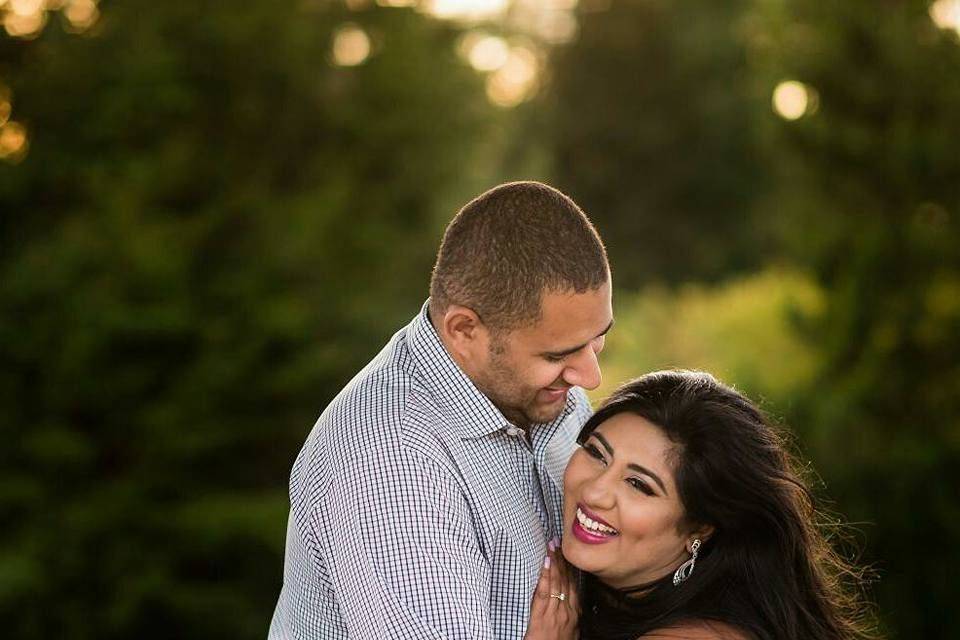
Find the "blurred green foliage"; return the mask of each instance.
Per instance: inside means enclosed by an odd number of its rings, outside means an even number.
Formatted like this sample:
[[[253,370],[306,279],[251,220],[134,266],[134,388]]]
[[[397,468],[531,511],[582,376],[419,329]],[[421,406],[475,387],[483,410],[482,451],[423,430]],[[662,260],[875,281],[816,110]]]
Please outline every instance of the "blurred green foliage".
[[[609,10],[581,13],[581,37],[575,45],[557,50],[553,92],[543,98],[552,107],[557,185],[573,193],[602,229],[619,285],[633,288],[652,281],[678,282],[691,278],[717,280],[733,272],[756,268],[772,257],[768,230],[754,204],[768,182],[756,120],[769,114],[769,86],[757,92],[744,49],[736,34],[750,3],[691,0],[680,3],[653,1],[611,3]]]
[[[756,325],[781,329],[775,294],[757,317],[756,297],[727,298],[727,284],[702,299],[702,313],[681,288],[673,300],[654,291],[627,305],[630,330],[643,345],[626,351],[641,362],[713,368],[750,391],[776,399],[771,409],[795,429],[841,513],[858,523],[866,543],[862,560],[876,565],[881,578],[874,589],[886,632],[900,638],[952,638],[960,620],[955,606],[960,556],[952,549],[960,528],[960,318],[960,57],[957,31],[938,28],[931,19],[931,3],[920,0],[874,3],[839,0],[785,0],[747,3],[614,3],[608,12],[584,14],[581,42],[561,55],[557,122],[558,182],[578,194],[589,212],[616,218],[606,238],[628,283],[728,276],[756,259],[789,263],[811,274],[822,297],[822,312],[795,317],[793,338],[765,351],[753,347],[771,344]],[[776,117],[768,105],[773,88],[784,80],[798,80],[814,89],[809,115],[790,123]],[[602,171],[581,171],[582,158],[596,159]],[[817,362],[811,373],[805,356],[812,353]],[[752,367],[736,363],[753,355]]]
[[[717,286],[690,283],[676,289],[653,285],[637,293],[619,292],[615,299],[616,329],[607,338],[603,361],[603,384],[590,394],[596,404],[624,381],[649,371],[672,368],[706,369],[723,380],[734,381],[741,390],[778,415],[792,407],[796,393],[813,381],[818,372],[818,351],[796,331],[797,322],[810,322],[823,316],[824,293],[811,278],[800,273],[773,267],[752,275],[729,280]]]
[[[581,3],[579,39],[553,51],[539,98],[514,110],[495,109],[484,96],[484,79],[455,54],[464,25],[370,3],[355,11],[334,0],[194,4],[103,0],[101,22],[84,37],[50,26],[33,42],[0,36],[0,80],[12,90],[15,117],[31,131],[30,152],[20,164],[0,164],[0,617],[6,638],[264,637],[281,580],[288,467],[318,412],[422,302],[439,233],[458,205],[502,178],[546,177],[573,195],[597,222],[613,257],[618,322],[605,355],[605,389],[651,368],[704,367],[745,390],[796,431],[838,511],[861,524],[865,561],[875,563],[882,577],[874,590],[886,632],[898,638],[949,638],[960,624],[956,608],[960,514],[960,212],[960,40],[932,23],[927,0],[876,3],[818,0]],[[331,37],[348,21],[370,33],[373,54],[357,68],[331,65]],[[808,115],[784,122],[770,107],[771,92],[783,80],[801,80],[817,92]]]
[[[292,459],[321,407],[423,301],[438,233],[454,206],[495,179],[472,165],[485,153],[500,116],[483,98],[481,79],[455,56],[455,30],[411,11],[370,11],[356,16],[334,2],[286,8],[268,0],[204,6],[141,0],[103,5],[104,19],[94,37],[75,37],[50,27],[37,42],[0,41],[0,77],[13,88],[15,108],[33,132],[31,153],[19,166],[0,166],[2,229],[0,268],[0,510],[0,616],[6,637],[128,638],[179,635],[232,638],[263,637],[279,589],[287,505],[286,480]],[[329,64],[330,32],[348,19],[361,22],[373,34],[388,34],[393,52],[352,70]]]

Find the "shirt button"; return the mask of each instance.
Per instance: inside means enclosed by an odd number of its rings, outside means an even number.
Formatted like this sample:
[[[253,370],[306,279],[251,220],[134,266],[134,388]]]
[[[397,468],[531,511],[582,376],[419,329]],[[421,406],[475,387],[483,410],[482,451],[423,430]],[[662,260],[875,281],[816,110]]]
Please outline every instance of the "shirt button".
[[[511,425],[506,428],[506,433],[510,436],[515,437],[519,436],[523,434],[523,430]]]

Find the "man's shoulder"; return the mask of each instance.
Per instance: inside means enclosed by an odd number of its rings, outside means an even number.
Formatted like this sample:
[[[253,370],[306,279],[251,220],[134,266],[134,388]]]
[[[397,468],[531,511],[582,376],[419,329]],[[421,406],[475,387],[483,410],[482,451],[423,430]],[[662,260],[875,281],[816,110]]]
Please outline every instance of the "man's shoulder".
[[[313,427],[304,448],[310,452],[312,458],[325,457],[333,450],[342,458],[362,456],[367,452],[380,456],[388,455],[404,446],[405,433],[433,430],[442,419],[442,412],[434,403],[430,392],[424,384],[400,332],[391,341],[387,346],[342,389],[321,414]],[[309,466],[323,468],[321,461],[315,461]]]

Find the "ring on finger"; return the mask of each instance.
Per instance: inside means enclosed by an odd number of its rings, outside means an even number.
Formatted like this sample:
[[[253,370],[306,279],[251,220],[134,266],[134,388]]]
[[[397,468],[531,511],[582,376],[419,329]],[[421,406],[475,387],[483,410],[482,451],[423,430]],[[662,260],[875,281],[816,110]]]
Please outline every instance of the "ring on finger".
[[[565,601],[566,597],[566,594],[562,592],[558,593],[551,593],[549,597],[551,598],[555,598],[561,601]]]

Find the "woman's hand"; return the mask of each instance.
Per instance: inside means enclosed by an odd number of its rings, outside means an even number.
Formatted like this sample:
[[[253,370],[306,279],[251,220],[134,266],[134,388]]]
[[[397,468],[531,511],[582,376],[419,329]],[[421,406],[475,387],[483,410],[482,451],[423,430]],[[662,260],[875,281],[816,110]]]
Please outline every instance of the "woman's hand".
[[[548,550],[531,604],[531,614],[524,640],[572,640],[576,638],[580,611],[576,582],[572,568],[564,560],[557,541],[551,541],[548,545]]]

